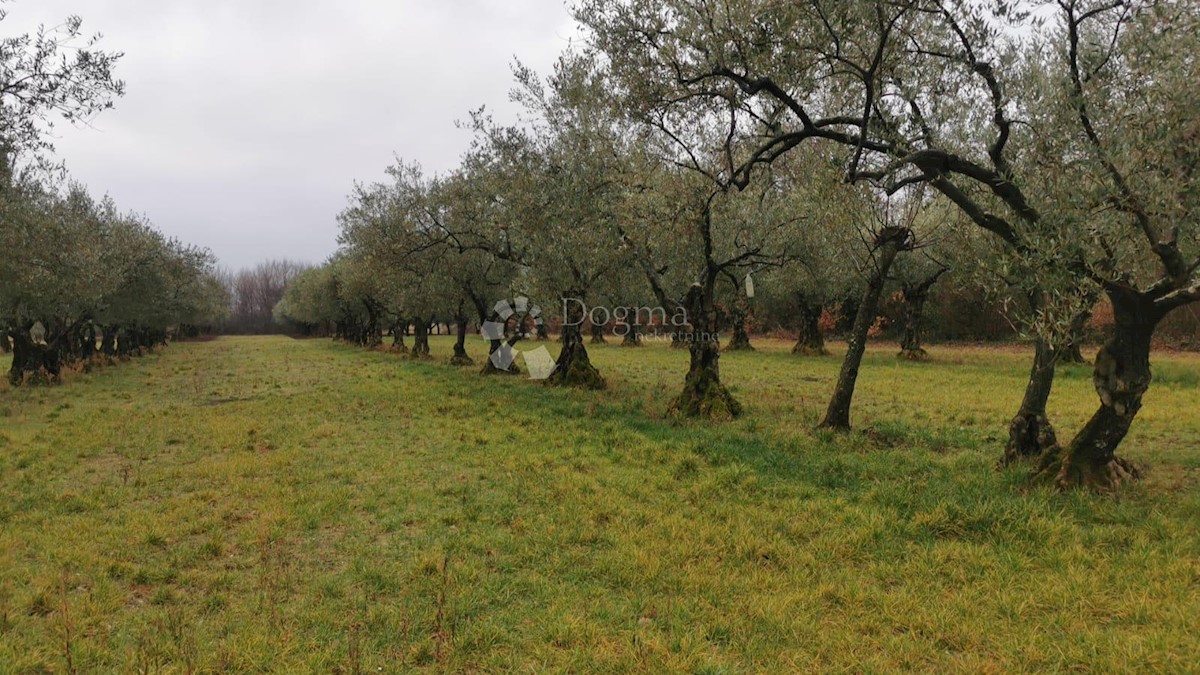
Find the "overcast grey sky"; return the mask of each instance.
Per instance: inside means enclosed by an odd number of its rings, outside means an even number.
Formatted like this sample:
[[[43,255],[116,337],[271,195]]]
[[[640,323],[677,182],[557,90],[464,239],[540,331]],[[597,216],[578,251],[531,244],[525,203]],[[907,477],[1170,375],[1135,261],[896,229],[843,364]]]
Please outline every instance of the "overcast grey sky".
[[[14,0],[3,5],[9,16],[0,26],[6,36],[59,22],[72,13],[83,17],[85,30],[104,33],[103,47],[127,54],[117,68],[128,94],[86,128],[56,127],[56,148],[72,174],[98,194],[109,193],[122,208],[145,212],[164,233],[213,249],[223,265],[235,268],[278,256],[319,263],[336,248],[336,216],[355,182],[379,179],[396,154],[435,172],[453,168],[471,137],[453,124],[485,103],[501,119],[511,119],[515,112],[507,97],[514,57],[546,73],[575,32],[563,0],[64,0]]]

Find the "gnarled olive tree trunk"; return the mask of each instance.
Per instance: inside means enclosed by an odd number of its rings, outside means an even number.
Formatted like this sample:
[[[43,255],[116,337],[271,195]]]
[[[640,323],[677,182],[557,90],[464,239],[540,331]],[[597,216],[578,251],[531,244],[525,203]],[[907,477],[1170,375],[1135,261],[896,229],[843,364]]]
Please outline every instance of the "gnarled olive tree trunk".
[[[1093,369],[1093,383],[1100,400],[1100,407],[1066,447],[1053,446],[1040,459],[1037,475],[1051,480],[1059,488],[1084,487],[1106,491],[1140,475],[1136,467],[1115,455],[1115,451],[1127,433],[1142,404],[1143,396],[1151,384],[1150,351],[1153,332],[1167,311],[1155,303],[1150,294],[1124,288],[1112,287],[1107,292],[1113,307],[1115,323],[1112,334],[1099,351]]]
[[[116,343],[118,328],[114,325],[106,325],[101,328],[102,336],[101,334],[100,350],[101,354],[111,359],[116,356]]]
[[[31,335],[35,322],[29,322],[11,333],[12,345],[12,361],[9,372],[9,382],[16,387],[26,383],[45,384],[57,382],[60,378],[59,353],[49,342],[36,342]]]
[[[923,361],[928,359],[928,354],[923,347],[922,323],[925,307],[934,283],[948,270],[944,268],[920,282],[903,284],[901,291],[901,296],[904,308],[903,327],[900,343],[901,350],[898,355],[899,358],[915,361]]]
[[[515,359],[509,362],[506,369],[496,365],[496,354],[506,347],[509,351],[524,337],[523,332],[519,328],[513,331],[506,338],[494,339],[489,339],[489,355],[482,368],[480,375],[495,375],[499,374],[510,375],[519,375],[521,371]],[[490,316],[490,321],[503,324],[507,335],[509,320],[494,312]],[[481,308],[482,304],[476,303]]]
[[[417,317],[413,324],[413,344],[410,351],[410,357],[414,359],[422,359],[430,357],[429,336],[431,323],[429,319],[421,317]]]
[[[1058,442],[1055,430],[1048,417],[1046,407],[1054,381],[1057,363],[1074,362],[1072,352],[1082,361],[1082,356],[1079,352],[1078,342],[1091,315],[1089,307],[1075,315],[1069,327],[1069,343],[1057,349],[1044,339],[1038,339],[1035,344],[1035,355],[1026,389],[1018,412],[1010,424],[1009,437],[1000,465],[1005,466],[1023,459],[1038,457],[1057,446]],[[1036,314],[1042,305],[1042,291],[1035,290],[1028,295],[1030,315]]]
[[[1037,339],[1035,349],[1035,355],[1024,395],[1018,412],[1010,424],[1008,441],[1000,463],[1005,466],[1025,458],[1036,457],[1057,445],[1056,433],[1047,415],[1046,407],[1053,385],[1058,354],[1045,339]]]
[[[876,318],[879,301],[890,269],[898,253],[908,245],[911,235],[907,227],[885,227],[877,234],[873,243],[873,265],[866,289],[858,308],[837,383],[824,417],[818,427],[844,431],[850,430],[850,411],[857,378],[866,346],[869,331]]]
[[[595,345],[607,343],[603,325],[593,323],[590,328],[591,336],[591,344]]]
[[[18,386],[24,383],[28,375],[37,372],[40,360],[35,353],[33,340],[28,336],[33,324],[28,324],[27,326],[19,327],[11,333],[12,345],[12,360],[8,375],[10,383],[14,386]]]
[[[733,419],[741,414],[742,406],[721,382],[719,369],[720,347],[715,312],[711,306],[712,292],[711,283],[707,290],[699,284],[695,284],[690,288],[684,304],[687,312],[691,328],[685,339],[690,358],[688,371],[681,394],[674,399],[668,408],[671,413],[687,417],[699,417],[711,419]]]
[[[390,329],[392,337],[392,343],[390,347],[390,351],[401,354],[407,354],[409,349],[404,340],[406,330],[408,321],[398,317]]]
[[[812,300],[803,293],[798,293],[796,298],[799,320],[798,335],[797,342],[793,348],[791,353],[807,356],[821,356],[828,355],[820,325],[820,320],[823,308],[821,304]]]
[[[580,329],[583,323],[583,309],[582,304],[563,302],[565,315],[561,335],[561,350],[553,371],[547,380],[549,384],[559,386],[565,385],[591,389],[603,389],[606,385],[605,381],[598,371],[591,363]],[[592,343],[604,342],[603,325],[591,324]],[[575,290],[562,295],[563,298],[583,298],[584,294]]]
[[[468,330],[468,320],[464,317],[459,317],[456,321],[456,339],[453,349],[453,354],[450,360],[451,365],[468,366],[474,365],[474,361],[468,354],[465,347]]]
[[[731,338],[725,349],[727,351],[754,350],[746,327],[748,316],[748,310],[739,303],[735,303],[729,310],[730,316]]]
[[[372,300],[369,299],[362,301],[367,313],[367,320],[362,329],[361,344],[368,349],[373,349],[382,343],[382,337],[381,310],[379,305]]]
[[[640,328],[636,321],[627,321],[624,325],[625,334],[622,337],[621,347],[642,347],[642,340]]]

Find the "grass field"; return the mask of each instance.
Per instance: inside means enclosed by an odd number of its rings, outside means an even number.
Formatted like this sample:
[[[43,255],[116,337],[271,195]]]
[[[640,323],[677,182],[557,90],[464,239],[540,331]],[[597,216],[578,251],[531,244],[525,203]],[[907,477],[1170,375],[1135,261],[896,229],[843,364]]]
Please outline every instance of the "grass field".
[[[1195,670],[1200,657],[1200,357],[1157,356],[1154,384],[1124,455],[1151,468],[1148,479],[1112,498],[1027,489],[1022,470],[993,470],[1025,380],[1029,355],[1019,350],[933,347],[933,363],[898,362],[891,346],[869,352],[856,401],[856,433],[842,438],[811,431],[835,379],[839,360],[793,358],[784,343],[759,341],[759,352],[726,354],[721,373],[747,408],[746,418],[721,426],[664,419],[665,403],[681,382],[688,355],[661,346],[592,348],[593,359],[611,385],[605,393],[566,391],[317,340],[226,338],[178,345],[131,363],[82,375],[62,387],[0,391],[0,672],[257,671],[391,672],[408,670],[809,671]],[[1050,408],[1066,436],[1095,408],[1088,368],[1064,368]],[[434,354],[449,356],[449,339],[433,338]]]

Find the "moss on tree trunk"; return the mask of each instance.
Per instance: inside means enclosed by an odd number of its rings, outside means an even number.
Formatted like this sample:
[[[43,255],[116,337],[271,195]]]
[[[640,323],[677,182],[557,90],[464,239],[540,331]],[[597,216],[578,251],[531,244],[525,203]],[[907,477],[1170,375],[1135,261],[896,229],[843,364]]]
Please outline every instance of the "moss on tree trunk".
[[[548,384],[556,386],[569,386],[587,389],[597,390],[606,388],[606,382],[591,362],[578,324],[570,320],[564,322],[561,341],[562,347],[553,371],[547,379]],[[595,326],[593,326],[593,343],[595,334]]]
[[[668,411],[672,414],[684,417],[696,417],[715,420],[726,420],[738,417],[742,411],[742,407],[720,380],[719,361],[721,352],[714,311],[711,306],[712,290],[710,285],[707,294],[701,285],[696,284],[691,287],[684,303],[692,329],[684,340],[689,349],[690,361],[682,392],[669,405]]]
[[[742,412],[742,406],[721,382],[719,370],[720,346],[716,339],[692,339],[689,345],[690,359],[689,370],[685,379],[683,390],[670,404],[669,413],[684,417],[696,417],[717,420],[726,420],[738,417]],[[700,336],[696,337],[710,338],[712,336]]]

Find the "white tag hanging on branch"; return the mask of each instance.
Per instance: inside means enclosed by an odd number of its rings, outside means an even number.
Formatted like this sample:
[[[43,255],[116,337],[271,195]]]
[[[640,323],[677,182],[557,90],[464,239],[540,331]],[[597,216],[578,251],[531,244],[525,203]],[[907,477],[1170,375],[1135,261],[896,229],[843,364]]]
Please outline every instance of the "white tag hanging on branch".
[[[755,294],[755,288],[754,281],[751,274],[748,273],[745,278],[745,292],[747,298],[754,298]]]

